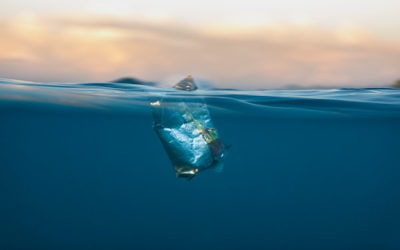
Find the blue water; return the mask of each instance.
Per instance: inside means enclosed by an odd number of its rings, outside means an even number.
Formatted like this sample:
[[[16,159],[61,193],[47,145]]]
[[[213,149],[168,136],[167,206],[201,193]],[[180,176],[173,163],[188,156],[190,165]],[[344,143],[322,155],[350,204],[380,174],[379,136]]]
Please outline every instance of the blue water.
[[[374,249],[400,249],[400,90],[387,89],[277,90],[199,90],[192,94],[170,89],[124,84],[97,83],[75,84],[44,84],[0,79],[0,249],[28,248],[55,249],[87,248],[92,249]],[[205,171],[191,181],[176,178],[170,161],[153,129],[149,99],[161,95],[181,102],[202,96],[208,104],[213,121],[223,141],[231,146],[222,172]]]

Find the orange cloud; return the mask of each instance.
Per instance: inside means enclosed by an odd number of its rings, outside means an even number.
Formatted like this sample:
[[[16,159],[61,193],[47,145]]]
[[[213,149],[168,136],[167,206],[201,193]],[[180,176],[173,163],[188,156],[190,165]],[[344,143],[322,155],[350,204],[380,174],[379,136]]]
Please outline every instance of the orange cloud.
[[[149,80],[160,80],[172,75],[189,73],[211,79],[221,87],[257,87],[261,88],[280,87],[288,84],[311,85],[364,86],[384,86],[400,76],[400,43],[382,40],[363,30],[351,28],[329,31],[313,26],[288,24],[253,28],[237,28],[186,26],[178,23],[143,20],[130,20],[96,16],[98,17],[62,18],[20,18],[0,20],[0,77],[5,77],[38,81],[74,82],[91,81],[106,81],[123,76],[133,76]]]

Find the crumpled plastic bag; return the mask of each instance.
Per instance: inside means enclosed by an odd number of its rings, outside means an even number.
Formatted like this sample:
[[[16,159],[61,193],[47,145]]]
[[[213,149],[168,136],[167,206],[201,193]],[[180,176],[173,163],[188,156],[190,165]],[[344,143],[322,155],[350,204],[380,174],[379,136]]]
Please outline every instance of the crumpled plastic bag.
[[[152,110],[154,121],[154,129],[161,141],[173,165],[177,177],[191,179],[199,173],[208,169],[222,170],[226,147],[222,143],[214,126],[211,120],[210,114],[204,99],[200,98],[175,99],[159,98],[158,100],[151,103]],[[190,76],[173,86],[175,88],[184,91],[195,91],[197,88],[192,77]]]

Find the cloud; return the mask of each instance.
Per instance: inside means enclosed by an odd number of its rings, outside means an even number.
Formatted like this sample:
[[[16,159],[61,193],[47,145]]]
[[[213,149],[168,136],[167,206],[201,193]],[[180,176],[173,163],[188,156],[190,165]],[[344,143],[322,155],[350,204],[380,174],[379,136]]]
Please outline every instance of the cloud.
[[[172,75],[191,74],[213,80],[220,87],[259,88],[280,87],[290,84],[309,86],[315,85],[356,86],[384,86],[400,76],[400,43],[393,41],[385,41],[364,30],[353,27],[346,27],[335,30],[326,30],[307,24],[284,24],[247,28],[212,26],[193,26],[171,21],[135,19],[125,19],[101,16],[79,17],[52,17],[45,18],[19,17],[0,20],[0,76],[5,77],[38,81],[72,82],[95,81],[103,82],[124,76],[132,76],[155,81],[165,79]]]

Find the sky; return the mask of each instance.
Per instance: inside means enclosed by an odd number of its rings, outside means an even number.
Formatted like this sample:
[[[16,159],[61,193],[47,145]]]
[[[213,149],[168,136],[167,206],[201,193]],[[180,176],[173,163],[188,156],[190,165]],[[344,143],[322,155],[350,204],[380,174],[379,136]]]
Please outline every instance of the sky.
[[[330,87],[381,87],[389,85],[400,77],[400,0],[340,0],[330,1],[302,0],[261,1],[257,0],[238,1],[212,0],[194,1],[160,0],[132,1],[24,0],[1,0],[0,8],[0,77],[45,82],[103,82],[126,76],[130,76],[151,81],[164,81],[189,74],[214,82],[219,87],[252,88],[281,88],[294,85],[305,87],[321,86]]]

